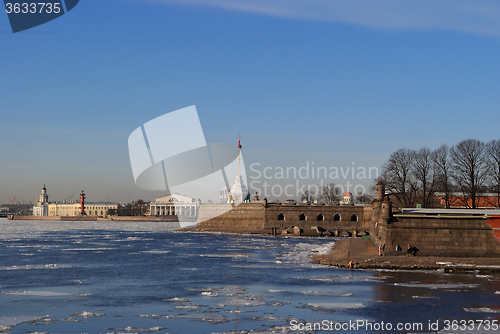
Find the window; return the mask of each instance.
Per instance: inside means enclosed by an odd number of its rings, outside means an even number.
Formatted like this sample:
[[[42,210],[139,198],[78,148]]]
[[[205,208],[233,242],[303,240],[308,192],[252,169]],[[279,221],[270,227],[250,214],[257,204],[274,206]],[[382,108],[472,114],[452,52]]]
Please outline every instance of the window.
[[[351,222],[355,222],[359,220],[358,219],[357,215],[353,214],[351,217]]]
[[[285,217],[283,213],[279,213],[277,217],[279,221],[285,220]]]
[[[323,221],[324,219],[324,217],[321,213],[317,215],[317,221]]]
[[[335,214],[334,219],[334,221],[341,221],[341,216],[339,214]]]
[[[306,215],[303,213],[302,212],[299,216],[299,221],[305,221],[306,219]]]

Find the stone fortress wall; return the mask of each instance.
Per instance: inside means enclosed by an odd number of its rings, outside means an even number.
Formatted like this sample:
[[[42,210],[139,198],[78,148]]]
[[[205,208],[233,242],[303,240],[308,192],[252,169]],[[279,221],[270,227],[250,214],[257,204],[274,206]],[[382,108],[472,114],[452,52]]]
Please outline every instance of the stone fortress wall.
[[[265,202],[242,203],[231,210],[218,216],[218,213],[226,210],[220,205],[201,205],[198,218],[201,222],[197,224],[197,229],[211,231],[242,233],[262,233],[327,236],[352,235],[359,236],[368,234],[372,208],[368,206],[340,205],[269,203]]]
[[[376,186],[376,196],[371,206],[273,203],[261,202],[243,203],[220,215],[222,205],[201,205],[196,230],[241,233],[252,233],[286,235],[321,236],[368,236],[374,245],[384,245],[384,256],[405,256],[408,244],[418,248],[418,256],[500,257],[500,210],[478,210],[414,209],[394,214],[390,198],[386,196],[383,183],[379,181]],[[396,250],[398,244],[402,250]]]
[[[441,209],[409,209],[400,213],[393,214],[392,205],[388,196],[384,196],[384,185],[380,180],[376,187],[376,197],[372,205],[373,213],[370,228],[370,238],[375,245],[384,245],[384,255],[389,256],[393,255],[397,256],[406,254],[408,245],[415,247],[419,250],[418,255],[427,256],[466,257],[500,257],[500,217],[497,210],[477,210],[463,209],[459,210]],[[397,244],[402,250],[397,251]]]

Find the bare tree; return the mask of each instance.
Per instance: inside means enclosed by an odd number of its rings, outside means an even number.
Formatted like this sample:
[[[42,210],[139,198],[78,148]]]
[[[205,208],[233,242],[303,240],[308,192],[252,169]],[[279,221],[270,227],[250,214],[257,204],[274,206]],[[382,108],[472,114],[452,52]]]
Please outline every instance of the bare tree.
[[[453,178],[463,195],[463,204],[468,207],[477,208],[479,199],[478,195],[483,191],[488,176],[487,161],[487,151],[486,146],[483,142],[473,139],[468,139],[461,142],[451,148],[450,154],[452,165],[452,172]]]
[[[434,162],[436,169],[436,191],[444,193],[445,207],[450,209],[451,203],[451,198],[453,187],[451,177],[451,171],[450,150],[448,146],[445,144],[440,147],[434,151]]]
[[[313,202],[315,198],[316,194],[315,194],[314,190],[306,190],[302,193],[300,201],[303,202],[305,199],[308,202]]]
[[[436,184],[436,169],[434,161],[435,160],[433,154],[429,148],[423,148],[416,152],[415,151],[414,164],[412,171],[414,177],[417,182],[417,186],[419,191],[422,198],[422,206],[425,208],[432,206],[433,201],[432,200],[435,192]]]
[[[488,162],[490,172],[491,188],[492,192],[496,193],[496,201],[495,205],[500,208],[500,140],[493,140],[487,144],[487,152],[489,157]]]
[[[322,189],[321,190],[320,198],[321,202],[326,203],[333,203],[339,201],[341,193],[340,189],[337,187],[335,183],[331,183],[329,184],[323,185]]]
[[[358,192],[357,196],[356,197],[356,202],[362,204],[370,204],[373,200],[373,196],[369,194],[361,192]]]
[[[392,153],[388,161],[383,165],[382,176],[384,179],[386,185],[386,189],[397,201],[401,207],[413,207],[415,203],[417,183],[414,177],[413,168],[415,160],[415,153],[413,150],[405,149],[400,149],[393,153]]]

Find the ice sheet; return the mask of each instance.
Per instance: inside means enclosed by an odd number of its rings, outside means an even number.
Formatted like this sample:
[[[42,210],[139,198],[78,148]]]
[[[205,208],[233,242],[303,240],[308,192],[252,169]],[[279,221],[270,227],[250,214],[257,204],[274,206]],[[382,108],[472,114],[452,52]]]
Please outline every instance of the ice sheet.
[[[419,288],[440,289],[451,289],[470,288],[474,288],[478,286],[478,284],[453,283],[431,284],[427,284],[415,282],[416,283],[394,283],[395,286],[410,287],[415,288],[415,287]]]
[[[55,269],[72,268],[72,266],[70,265],[47,264],[45,265],[30,265],[18,266],[16,265],[4,267],[0,267],[0,270],[28,270],[49,269]]]
[[[13,327],[17,325],[22,323],[34,321],[48,317],[50,317],[48,315],[44,316],[35,316],[25,315],[23,316],[6,316],[0,317],[0,331],[7,331],[11,329]]]
[[[72,296],[72,294],[59,292],[49,291],[15,291],[13,292],[2,292],[3,294],[10,295],[32,296],[48,297],[67,296]]]
[[[100,313],[96,313],[84,311],[82,313],[78,313],[70,314],[70,316],[80,316],[85,318],[90,317],[100,317],[105,315],[107,314]]]
[[[500,309],[495,308],[483,307],[478,307],[476,308],[463,308],[463,310],[467,312],[480,313],[500,313]]]
[[[307,307],[312,309],[315,310],[322,310],[333,311],[349,309],[355,309],[364,308],[365,306],[361,303],[306,303]]]
[[[300,294],[316,296],[336,296],[347,297],[357,295],[353,293],[342,293],[330,292],[312,291],[303,291],[298,293],[300,293]]]

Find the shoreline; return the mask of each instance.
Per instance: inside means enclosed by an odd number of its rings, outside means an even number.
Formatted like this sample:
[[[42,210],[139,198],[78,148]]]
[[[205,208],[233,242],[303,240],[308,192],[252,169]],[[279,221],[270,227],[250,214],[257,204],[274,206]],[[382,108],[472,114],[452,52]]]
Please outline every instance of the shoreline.
[[[351,269],[392,270],[421,270],[445,272],[469,272],[473,271],[486,272],[500,272],[500,258],[455,257],[411,256],[402,255],[398,256],[379,256],[377,247],[374,246],[370,240],[357,238],[338,240],[328,255],[313,255],[314,263],[348,269],[351,261]]]

